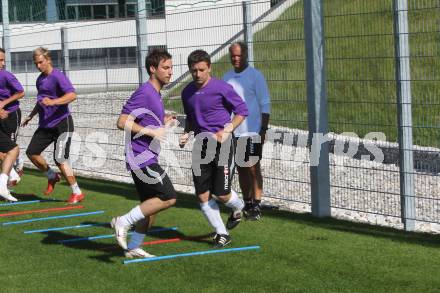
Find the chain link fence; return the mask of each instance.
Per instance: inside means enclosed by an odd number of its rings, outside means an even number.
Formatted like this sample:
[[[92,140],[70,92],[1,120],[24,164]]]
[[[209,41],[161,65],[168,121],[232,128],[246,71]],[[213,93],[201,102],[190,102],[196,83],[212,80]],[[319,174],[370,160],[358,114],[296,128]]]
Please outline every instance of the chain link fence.
[[[139,33],[135,19],[123,18],[27,23],[22,24],[11,22],[10,35],[12,70],[25,87],[27,95],[22,101],[22,112],[29,113],[35,103],[35,81],[38,74],[33,65],[31,51],[39,45],[53,50],[55,66],[65,69],[77,90],[79,99],[71,105],[76,129],[73,164],[78,173],[89,176],[130,182],[124,163],[124,140],[122,131],[116,130],[116,121],[123,104],[138,84],[138,52],[162,46],[173,54],[174,69],[173,83],[163,92],[166,108],[183,114],[179,93],[190,80],[185,59],[191,51],[201,48],[212,54],[214,76],[221,77],[229,69],[228,46],[233,41],[245,39],[244,27],[251,25],[253,36],[249,44],[253,49],[253,65],[264,73],[271,93],[272,107],[269,138],[263,153],[264,196],[267,203],[298,211],[311,212],[311,180],[310,169],[314,159],[310,154],[309,114],[307,92],[305,39],[311,37],[305,34],[303,1],[287,0],[283,1],[248,1],[251,17],[248,23],[244,18],[245,5],[240,1],[218,1],[213,4],[205,2],[165,6],[162,17],[147,17],[146,44],[141,48],[136,44]],[[360,1],[333,0],[324,2],[323,19],[324,28],[328,126],[330,133],[326,135],[329,151],[330,203],[332,216],[401,228],[408,217],[415,221],[417,230],[438,232],[440,221],[439,166],[440,46],[440,2],[432,0],[407,0],[407,9],[396,9],[395,4],[401,0],[380,0]],[[399,100],[398,59],[396,45],[399,40],[396,25],[397,15],[402,12],[407,12],[409,53],[412,117],[412,125],[400,125],[400,108],[408,103]],[[177,139],[182,130],[178,126],[170,136],[162,154],[163,164],[167,166],[173,181],[181,190],[192,191],[190,147],[179,149]],[[22,129],[19,140],[23,153],[36,125]],[[410,148],[403,148],[400,139],[403,129],[411,129],[413,140]],[[412,170],[402,168],[403,151],[410,151],[414,165]],[[402,200],[413,198],[415,213],[408,216],[402,207]],[[402,192],[403,177],[413,180],[413,193]],[[61,30],[67,32],[63,40]]]

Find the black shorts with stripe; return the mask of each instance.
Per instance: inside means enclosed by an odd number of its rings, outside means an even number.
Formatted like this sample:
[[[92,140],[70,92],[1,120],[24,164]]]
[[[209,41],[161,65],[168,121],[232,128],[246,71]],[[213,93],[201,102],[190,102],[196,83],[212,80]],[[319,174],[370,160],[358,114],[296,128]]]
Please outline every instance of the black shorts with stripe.
[[[17,109],[16,111],[9,113],[8,117],[4,119],[0,119],[0,152],[4,153],[8,152],[17,146],[16,142],[21,121],[21,110]]]
[[[54,150],[53,154],[54,160],[58,163],[64,163],[69,157],[70,153],[70,149],[72,137],[74,130],[74,126],[72,117],[70,115],[53,128],[38,128],[35,132],[28,146],[26,153],[28,156],[35,155],[40,155],[50,144],[54,143]]]
[[[193,174],[193,178],[196,194],[199,195],[208,191],[212,194],[219,196],[228,195],[231,191],[231,185],[235,169],[234,155],[235,149],[234,143],[230,139],[223,143],[216,142],[214,145],[215,147],[215,154],[208,155],[208,158],[213,157],[213,158],[209,163],[198,164],[197,160],[194,156],[200,156],[202,162],[210,152],[208,149],[208,138],[206,138],[201,141],[195,141],[193,151],[193,164],[192,170]],[[195,168],[199,168],[199,172],[195,172]],[[198,167],[193,165],[197,163]]]
[[[141,202],[156,197],[164,201],[177,198],[177,194],[171,181],[166,172],[162,168],[159,164],[152,164],[152,165],[136,170],[131,171],[132,177]]]

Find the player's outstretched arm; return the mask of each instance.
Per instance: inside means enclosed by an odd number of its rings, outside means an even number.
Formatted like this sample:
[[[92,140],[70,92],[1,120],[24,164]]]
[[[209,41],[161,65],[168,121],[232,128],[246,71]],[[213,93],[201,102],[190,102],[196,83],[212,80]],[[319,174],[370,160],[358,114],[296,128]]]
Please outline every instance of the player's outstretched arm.
[[[38,112],[39,108],[40,107],[38,103],[36,103],[33,109],[29,115],[25,118],[21,124],[21,127],[24,127],[28,125],[28,124],[32,119]]]

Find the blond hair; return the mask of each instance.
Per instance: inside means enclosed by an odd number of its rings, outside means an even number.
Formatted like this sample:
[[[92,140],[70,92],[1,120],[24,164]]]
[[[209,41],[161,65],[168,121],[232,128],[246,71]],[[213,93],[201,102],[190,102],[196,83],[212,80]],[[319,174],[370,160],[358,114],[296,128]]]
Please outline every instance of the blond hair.
[[[49,50],[47,48],[41,47],[37,47],[33,52],[33,59],[35,60],[36,57],[41,56],[42,56],[47,60],[51,62],[52,60],[51,54]]]

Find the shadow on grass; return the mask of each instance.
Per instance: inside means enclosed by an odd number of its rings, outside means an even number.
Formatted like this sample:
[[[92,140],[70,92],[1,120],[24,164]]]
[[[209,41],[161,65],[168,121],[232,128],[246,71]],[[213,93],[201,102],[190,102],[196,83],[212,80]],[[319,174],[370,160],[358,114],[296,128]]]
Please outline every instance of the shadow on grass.
[[[76,176],[77,179],[81,188],[89,191],[120,196],[126,197],[128,199],[137,200],[138,198],[135,187],[131,184],[121,183],[113,181],[100,179],[91,179],[79,176]],[[33,169],[28,169],[26,168],[24,173],[39,177],[44,177],[41,172]],[[63,178],[60,184],[67,186],[67,183]]]
[[[40,196],[33,194],[31,194],[19,193],[12,192],[10,193],[20,201],[27,201],[40,200],[46,202],[65,202],[67,201],[55,199],[49,196]]]
[[[83,240],[72,242],[59,243],[62,241],[80,238],[85,238],[88,236],[80,236],[57,231],[43,232],[47,236],[41,241],[43,244],[54,245],[62,245],[67,248],[102,252],[100,255],[90,256],[90,258],[107,263],[115,263],[114,257],[123,257],[123,251],[117,244],[113,244],[117,241],[113,237],[114,243],[107,243],[97,242],[93,240]],[[212,236],[210,234],[198,235],[186,235],[176,230],[169,230],[149,234],[146,236],[163,240],[172,239],[180,239],[177,241],[190,241],[199,243],[203,243],[211,245],[212,241],[206,239]],[[89,222],[85,222],[82,224],[101,224],[98,226],[104,226],[109,227],[109,225],[100,225],[103,223]],[[166,227],[154,226],[151,230],[164,228]],[[90,238],[97,235],[89,236]],[[95,240],[101,240],[100,238]]]
[[[387,239],[395,241],[425,246],[440,247],[440,235],[436,235],[425,233],[407,232],[391,228],[353,222],[331,218],[318,218],[314,217],[309,213],[297,213],[273,209],[265,209],[263,212],[262,224],[265,218],[275,218],[293,221],[297,223],[301,223],[318,228],[328,229],[340,232],[345,232]],[[136,200],[138,199],[136,191],[133,185],[102,180],[98,180],[85,178],[80,178],[81,187],[90,191],[94,191],[102,193],[123,196],[129,199]],[[183,193],[179,193],[175,208],[194,209],[200,214],[199,205],[195,196],[190,194]],[[39,172],[32,170],[27,170],[28,173],[38,176]],[[223,205],[220,205],[223,211],[228,212]]]

